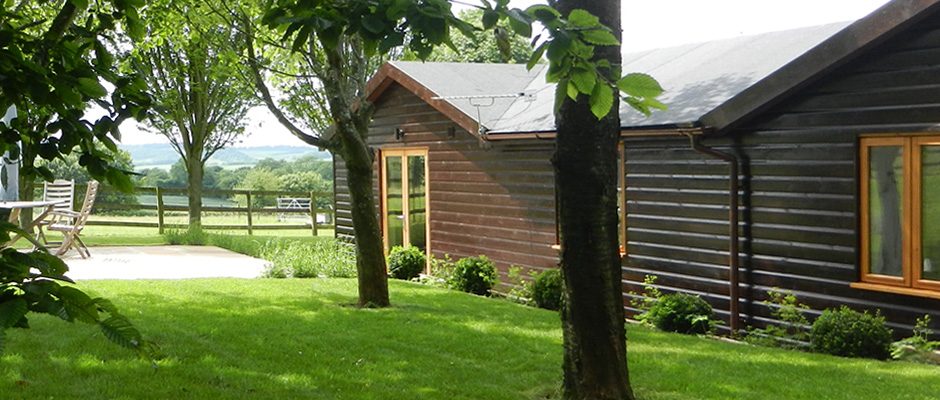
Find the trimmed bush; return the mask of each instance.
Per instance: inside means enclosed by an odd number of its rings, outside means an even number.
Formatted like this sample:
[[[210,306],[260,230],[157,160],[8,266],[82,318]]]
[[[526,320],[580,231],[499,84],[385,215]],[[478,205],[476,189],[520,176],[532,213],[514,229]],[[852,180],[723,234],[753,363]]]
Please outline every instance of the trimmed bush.
[[[867,311],[862,313],[853,310],[845,306],[835,310],[825,310],[819,318],[814,322],[810,334],[810,338],[813,349],[819,352],[846,357],[859,357],[886,360],[890,355],[890,348],[892,341],[892,331],[886,326],[884,317],[878,312],[871,314]]]
[[[388,258],[388,266],[390,274],[394,279],[409,280],[418,277],[425,268],[426,264],[426,257],[424,253],[416,247],[409,246],[407,247],[396,246],[391,249]]]
[[[462,291],[479,295],[487,295],[489,291],[497,281],[496,269],[493,262],[486,257],[482,255],[477,257],[469,257],[458,260],[455,265],[448,283],[451,288]]]
[[[538,307],[551,310],[559,310],[562,304],[563,298],[563,281],[560,269],[551,269],[535,274],[531,289],[532,299]]]
[[[661,296],[644,316],[644,321],[651,323],[660,330],[688,334],[704,334],[711,330],[711,322],[712,308],[708,303],[698,296],[682,293],[673,293]]]

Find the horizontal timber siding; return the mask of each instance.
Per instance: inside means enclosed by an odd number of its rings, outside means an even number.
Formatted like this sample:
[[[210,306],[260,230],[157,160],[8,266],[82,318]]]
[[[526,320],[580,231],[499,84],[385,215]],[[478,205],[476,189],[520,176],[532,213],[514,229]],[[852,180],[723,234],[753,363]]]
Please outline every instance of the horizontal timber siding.
[[[553,175],[550,159],[553,141],[536,141],[483,143],[401,86],[394,84],[375,103],[376,110],[369,134],[369,144],[378,149],[428,148],[430,212],[430,248],[435,257],[451,256],[455,260],[466,256],[486,255],[496,263],[504,283],[510,266],[515,265],[528,269],[540,270],[557,266],[557,252],[550,247],[555,243],[555,211]],[[335,161],[337,237],[352,240],[352,223],[349,213],[349,200],[343,163],[339,158]],[[403,141],[394,140],[395,128],[401,128],[405,133]],[[378,196],[378,174],[375,189]]]
[[[780,288],[792,291],[818,315],[819,310],[846,305],[856,309],[880,309],[900,337],[908,334],[915,319],[928,313],[940,321],[940,301],[927,298],[854,289],[848,285],[859,280],[858,254],[857,145],[859,135],[931,132],[940,127],[940,31],[935,17],[834,71],[728,136],[706,140],[705,144],[736,155],[741,159],[740,221],[742,282],[741,311],[748,325],[759,326],[774,322],[765,303],[767,289]],[[624,289],[628,312],[636,312],[629,305],[630,291],[641,292],[644,274],[659,276],[658,285],[665,291],[684,291],[704,295],[715,307],[719,316],[727,320],[728,300],[728,166],[690,150],[687,141],[628,141],[626,155],[626,172],[628,207],[628,255],[624,263]]]

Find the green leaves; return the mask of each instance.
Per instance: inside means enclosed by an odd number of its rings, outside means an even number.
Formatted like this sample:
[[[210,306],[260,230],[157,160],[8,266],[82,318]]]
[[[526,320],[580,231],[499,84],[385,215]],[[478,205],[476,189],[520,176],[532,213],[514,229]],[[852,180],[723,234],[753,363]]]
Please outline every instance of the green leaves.
[[[603,26],[597,17],[582,9],[574,9],[569,13],[568,22],[572,27],[581,28],[597,28]]]
[[[77,79],[78,88],[83,94],[91,98],[98,98],[106,96],[108,92],[98,81],[97,79],[91,78],[86,78],[82,77]]]
[[[611,31],[604,29],[591,29],[580,32],[582,39],[586,42],[594,45],[611,46],[618,46],[620,43]]]
[[[26,300],[20,297],[17,297],[0,303],[0,331],[13,327],[19,324],[26,315],[28,311],[28,305]]]
[[[612,111],[612,107],[614,103],[613,96],[614,96],[613,89],[606,84],[596,84],[591,94],[589,101],[591,111],[595,116],[596,118],[600,119],[604,117]]]
[[[123,347],[131,349],[139,349],[142,341],[141,333],[132,325],[128,319],[118,314],[115,314],[110,317],[100,322],[99,326],[106,338],[111,341]]]
[[[618,88],[623,92],[630,96],[641,98],[650,97],[657,97],[663,93],[663,89],[655,79],[649,75],[641,73],[633,73],[625,75],[617,83]]]
[[[584,68],[577,68],[572,71],[570,79],[571,81],[580,93],[591,94],[594,90],[597,80],[597,75],[595,71]]]
[[[617,86],[620,91],[627,95],[624,99],[630,106],[645,115],[650,115],[653,109],[663,110],[667,109],[666,105],[655,99],[663,93],[663,89],[657,81],[649,75],[640,73],[632,73],[623,77],[617,82]]]
[[[524,37],[528,37],[532,35],[532,18],[522,10],[518,9],[511,9],[506,12],[511,27],[516,34]]]

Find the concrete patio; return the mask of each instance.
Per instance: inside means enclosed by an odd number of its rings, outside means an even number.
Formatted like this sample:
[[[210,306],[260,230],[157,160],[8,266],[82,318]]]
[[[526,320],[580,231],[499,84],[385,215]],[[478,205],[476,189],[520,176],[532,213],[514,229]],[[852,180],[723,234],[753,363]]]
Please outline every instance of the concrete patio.
[[[255,258],[212,246],[124,246],[120,247],[90,247],[91,257],[83,260],[75,251],[71,252],[64,258],[70,269],[68,276],[74,280],[107,279],[177,279],[222,277],[251,278],[259,277],[266,267],[267,261]]]

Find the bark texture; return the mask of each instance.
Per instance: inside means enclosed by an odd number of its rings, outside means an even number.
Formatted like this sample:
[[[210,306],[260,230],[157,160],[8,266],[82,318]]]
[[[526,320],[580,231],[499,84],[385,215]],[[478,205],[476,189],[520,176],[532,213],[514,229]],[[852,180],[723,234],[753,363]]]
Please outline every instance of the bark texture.
[[[559,217],[562,249],[561,264],[564,277],[566,303],[562,311],[564,342],[564,399],[634,399],[628,376],[623,305],[621,291],[621,271],[618,238],[617,195],[617,143],[620,127],[617,100],[612,111],[599,122],[592,113],[586,96],[581,96],[577,102],[566,100],[556,117],[558,132],[553,160],[559,204]],[[559,1],[555,4],[564,15],[577,8],[586,10],[597,16],[620,37],[620,1],[583,1]],[[596,59],[607,59],[614,65],[621,64],[619,46],[597,48]]]
[[[190,157],[185,159],[187,172],[187,180],[188,208],[189,212],[188,219],[190,229],[201,229],[201,223],[202,199],[204,172],[204,165],[201,161],[201,157],[195,157],[191,155]]]
[[[355,44],[324,50],[328,68],[325,72],[326,78],[322,80],[334,125],[336,138],[340,142],[339,154],[346,163],[348,170],[347,182],[350,195],[352,220],[356,240],[359,307],[386,307],[390,305],[386,262],[375,200],[373,180],[374,151],[367,143],[368,128],[372,117],[373,107],[365,100],[355,106],[352,102],[365,86],[364,75],[358,72],[369,63]]]

